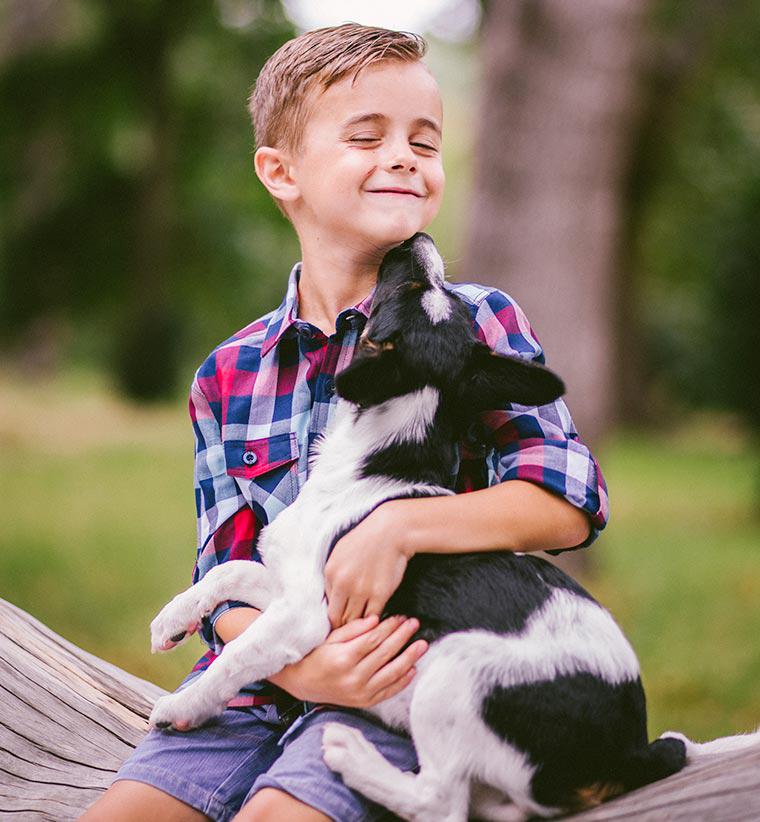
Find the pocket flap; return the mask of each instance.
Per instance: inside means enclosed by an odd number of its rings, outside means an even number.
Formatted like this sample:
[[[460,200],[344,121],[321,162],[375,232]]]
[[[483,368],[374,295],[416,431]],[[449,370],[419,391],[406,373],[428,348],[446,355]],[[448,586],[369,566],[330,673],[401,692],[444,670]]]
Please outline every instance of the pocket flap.
[[[224,442],[225,459],[227,468],[227,473],[232,476],[252,479],[297,459],[299,455],[299,450],[296,434],[292,432],[253,440],[232,440]]]

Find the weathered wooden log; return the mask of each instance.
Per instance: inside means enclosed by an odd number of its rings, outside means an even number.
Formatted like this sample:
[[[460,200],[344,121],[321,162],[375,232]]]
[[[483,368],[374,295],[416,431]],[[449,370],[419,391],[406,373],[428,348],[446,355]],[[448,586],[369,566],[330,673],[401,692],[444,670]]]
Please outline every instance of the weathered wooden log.
[[[0,600],[0,815],[25,820],[74,820],[111,784],[115,772],[147,730],[147,718],[154,700],[165,691],[88,653],[65,640],[31,616],[7,602]]]
[[[18,608],[0,598],[0,816],[21,820],[73,820],[109,786],[117,769],[146,731],[151,704],[165,691],[79,649]],[[760,746],[738,753],[718,756],[686,768],[679,774],[571,818],[588,822],[603,820],[737,822],[760,819]]]

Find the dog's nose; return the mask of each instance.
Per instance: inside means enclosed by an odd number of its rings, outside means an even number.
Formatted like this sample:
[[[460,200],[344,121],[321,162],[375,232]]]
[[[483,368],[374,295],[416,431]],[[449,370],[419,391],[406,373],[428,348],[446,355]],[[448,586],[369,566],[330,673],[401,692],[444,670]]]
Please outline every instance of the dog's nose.
[[[432,238],[427,234],[423,232],[418,232],[408,241],[413,249],[421,246],[434,245]]]

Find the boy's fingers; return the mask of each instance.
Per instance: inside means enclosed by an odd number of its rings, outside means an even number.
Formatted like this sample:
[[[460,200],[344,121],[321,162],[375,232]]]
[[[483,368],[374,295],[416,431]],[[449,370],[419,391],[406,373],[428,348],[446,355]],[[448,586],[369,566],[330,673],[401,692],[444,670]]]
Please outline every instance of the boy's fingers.
[[[382,642],[378,643],[362,660],[361,664],[367,671],[367,675],[371,677],[383,667],[390,660],[397,656],[411,637],[419,627],[419,621],[413,618],[404,620],[402,616],[392,632],[384,637]]]
[[[413,667],[396,680],[373,695],[371,701],[367,707],[369,707],[392,697],[399,693],[412,682],[417,671]]]
[[[344,620],[343,617],[346,605],[346,598],[336,593],[332,596],[328,597],[328,616],[331,626],[335,629],[344,625],[347,620]]]
[[[354,597],[350,597],[346,603],[341,620],[341,624],[344,624],[352,620],[361,618],[369,615],[366,609],[366,599]]]
[[[370,692],[381,691],[409,672],[427,649],[428,645],[424,640],[418,640],[397,657],[382,667],[375,675],[370,677],[368,684]]]
[[[403,623],[404,617],[398,616],[392,616],[382,621],[372,630],[357,639],[356,648],[358,658],[357,663],[363,663],[375,649],[388,640],[388,638],[394,634]]]
[[[351,642],[351,649],[357,666],[363,663],[367,656],[393,633],[400,624],[403,618],[399,617],[391,617],[380,622],[373,628],[354,638]],[[371,668],[366,668],[366,677],[371,676],[375,670]],[[376,619],[376,617],[370,617],[369,619]]]
[[[370,599],[367,603],[364,611],[364,615],[381,614],[387,602],[387,598],[381,599],[376,597]]]
[[[326,641],[330,643],[347,642],[356,638],[366,633],[378,624],[378,619],[375,615],[365,618],[351,621],[331,631]]]

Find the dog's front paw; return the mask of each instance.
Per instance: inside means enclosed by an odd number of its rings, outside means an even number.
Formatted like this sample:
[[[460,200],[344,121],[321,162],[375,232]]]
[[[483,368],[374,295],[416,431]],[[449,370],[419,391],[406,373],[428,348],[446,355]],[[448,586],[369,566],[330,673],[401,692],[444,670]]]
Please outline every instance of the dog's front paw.
[[[361,775],[374,766],[378,758],[383,759],[376,747],[366,739],[364,735],[357,729],[341,723],[331,722],[325,724],[322,740],[323,759],[331,769],[341,774],[347,784],[353,787],[356,781],[361,782]]]
[[[167,651],[181,644],[198,630],[200,617],[196,602],[180,595],[165,606],[153,620],[150,625],[152,653]]]
[[[155,704],[149,718],[149,727],[161,729],[172,729],[180,731],[187,731],[200,726],[209,719],[222,713],[225,706],[214,701],[200,697],[194,687],[190,686],[185,690],[160,697]]]

